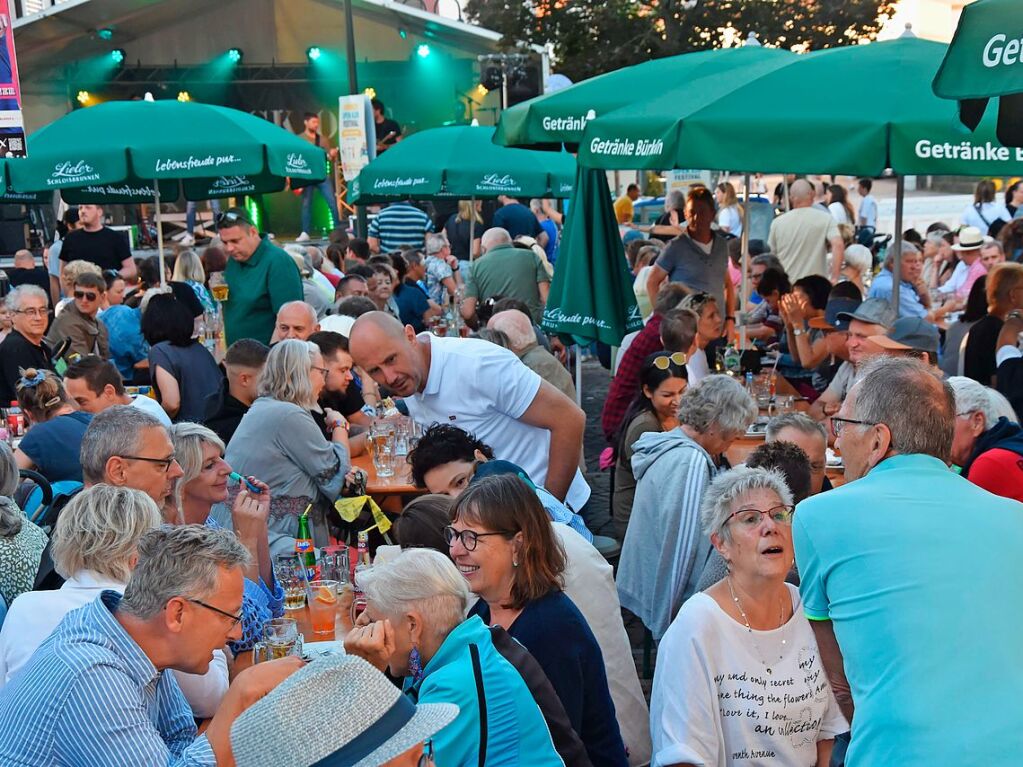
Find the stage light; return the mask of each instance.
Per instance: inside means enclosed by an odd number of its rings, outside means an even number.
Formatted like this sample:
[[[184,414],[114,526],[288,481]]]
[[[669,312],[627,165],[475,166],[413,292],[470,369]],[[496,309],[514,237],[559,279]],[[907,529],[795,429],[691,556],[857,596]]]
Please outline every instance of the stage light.
[[[236,64],[241,62],[243,57],[243,53],[241,49],[237,48],[231,48],[227,53],[228,58],[231,62]]]
[[[364,94],[371,99],[375,99],[377,95],[375,88],[371,87],[364,88]]]
[[[102,40],[107,41],[111,40],[114,34],[113,29],[109,28],[104,28],[97,30],[97,37]]]
[[[408,33],[406,32],[408,31],[403,28],[399,28],[398,32],[402,40],[407,39]]]
[[[431,55],[431,51],[430,46],[424,43],[419,45],[416,50],[418,56],[422,58],[426,58]]]
[[[180,91],[177,96],[177,100],[180,102],[187,102],[191,101],[191,97],[188,91]]]
[[[120,65],[125,61],[126,55],[125,51],[122,49],[114,49],[110,54],[112,60],[115,64]]]
[[[308,58],[310,62],[314,62],[320,59],[322,55],[321,49],[317,46],[313,46],[308,48],[306,53]]]
[[[86,90],[80,90],[77,94],[76,98],[79,103],[84,106],[88,103],[91,97],[89,92]]]

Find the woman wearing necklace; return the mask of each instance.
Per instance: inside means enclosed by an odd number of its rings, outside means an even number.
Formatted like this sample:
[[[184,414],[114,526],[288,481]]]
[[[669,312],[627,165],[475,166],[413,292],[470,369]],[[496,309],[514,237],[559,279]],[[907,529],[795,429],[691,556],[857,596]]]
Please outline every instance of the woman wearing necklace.
[[[709,487],[700,513],[704,529],[728,566],[728,575],[705,591],[694,595],[682,607],[660,644],[651,702],[651,719],[655,767],[774,764],[792,767],[828,767],[835,735],[848,731],[823,669],[814,636],[800,605],[798,589],[784,583],[793,561],[791,495],[780,473],[772,470],[740,467],[719,475]]]

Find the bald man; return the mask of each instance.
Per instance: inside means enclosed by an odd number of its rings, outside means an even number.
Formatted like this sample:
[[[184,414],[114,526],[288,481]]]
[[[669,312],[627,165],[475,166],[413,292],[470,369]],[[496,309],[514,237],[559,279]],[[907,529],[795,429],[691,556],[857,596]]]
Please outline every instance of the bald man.
[[[475,434],[479,440],[496,448],[497,456],[521,466],[532,479],[580,513],[591,492],[578,469],[585,425],[585,413],[572,401],[520,362],[513,352],[482,340],[416,335],[410,326],[404,326],[390,315],[377,311],[359,317],[352,329],[349,342],[350,353],[359,367],[396,397],[403,398],[413,419],[420,424],[448,423]]]
[[[309,304],[304,301],[291,301],[282,305],[277,314],[271,344],[288,339],[308,340],[309,336],[320,329],[315,309]]]
[[[828,212],[814,207],[814,186],[803,178],[792,183],[789,196],[792,209],[772,221],[768,240],[771,252],[778,257],[791,281],[812,275],[828,275],[833,283],[838,281],[844,255],[845,246],[836,221]],[[827,268],[827,245],[831,246],[832,262],[829,276]]]
[[[568,397],[574,401],[576,394],[574,382],[568,371],[557,358],[538,344],[535,330],[530,317],[519,310],[508,310],[493,314],[487,325],[488,329],[501,331],[508,338],[511,349],[527,367]]]

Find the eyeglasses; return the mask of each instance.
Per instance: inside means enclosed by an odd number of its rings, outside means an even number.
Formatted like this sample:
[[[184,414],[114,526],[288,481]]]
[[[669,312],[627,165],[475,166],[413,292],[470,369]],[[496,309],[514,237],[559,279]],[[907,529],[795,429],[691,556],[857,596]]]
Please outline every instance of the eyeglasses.
[[[241,222],[250,226],[254,225],[241,213],[233,211],[228,211],[220,214],[216,217],[215,222],[217,228],[234,225]]]
[[[687,358],[685,354],[681,352],[675,352],[670,354],[666,353],[662,353],[655,358],[652,363],[656,368],[663,371],[668,369],[673,362],[677,366],[681,367],[685,366],[687,362]]]
[[[474,551],[477,547],[478,539],[489,536],[503,536],[510,535],[510,533],[504,532],[479,533],[469,530],[458,530],[451,526],[446,526],[443,531],[446,543],[451,546],[457,538],[463,547],[468,551]]]
[[[744,508],[733,513],[726,519],[725,524],[735,519],[740,526],[747,529],[753,529],[760,525],[764,517],[768,517],[778,525],[790,525],[794,512],[793,506],[787,505],[779,505],[765,511],[753,508]]]
[[[232,629],[242,620],[244,613],[242,613],[235,615],[220,609],[197,599],[185,597],[186,601],[192,602],[232,620],[231,627]]]
[[[846,424],[865,425],[877,425],[876,423],[859,420],[842,418],[831,416],[831,429],[832,433],[836,438],[839,437]]]
[[[42,317],[46,316],[48,312],[46,308],[34,308],[36,309],[13,310],[13,314],[21,314],[33,317]]]
[[[91,291],[83,291],[75,290],[73,294],[75,299],[93,301],[97,300],[98,294]]]
[[[424,750],[417,763],[417,767],[434,767],[435,763],[434,758],[432,739],[424,741]]]
[[[129,455],[119,456],[124,459],[142,461],[162,465],[162,470],[165,474],[169,471],[171,464],[175,462],[176,458],[173,454],[167,458],[157,458]]]
[[[316,366],[311,366],[310,370],[316,370],[322,373],[325,378],[329,375],[329,370],[330,369]]]

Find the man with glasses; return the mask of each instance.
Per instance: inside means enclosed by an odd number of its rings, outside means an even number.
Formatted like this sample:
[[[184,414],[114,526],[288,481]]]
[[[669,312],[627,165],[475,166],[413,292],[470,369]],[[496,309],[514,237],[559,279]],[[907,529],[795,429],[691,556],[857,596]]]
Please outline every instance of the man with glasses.
[[[230,289],[229,299],[222,302],[226,340],[229,345],[242,338],[250,338],[268,344],[274,332],[277,311],[287,302],[303,300],[303,290],[301,277],[293,259],[287,252],[273,244],[266,236],[261,236],[244,208],[232,207],[217,218],[218,234],[229,257],[224,273],[225,279]]]
[[[139,541],[138,562],[122,595],[107,589],[95,601],[70,613],[0,696],[0,763],[42,767],[52,765],[167,765],[171,767],[207,767],[234,763],[229,730],[238,715],[304,664],[299,658],[291,657],[256,665],[236,677],[203,735],[198,736],[192,712],[168,668],[192,674],[205,674],[215,651],[231,640],[240,640],[244,574],[250,555],[232,532],[194,525],[153,529]]]
[[[172,493],[174,481],[183,475],[182,468],[175,459],[173,445],[166,429],[155,417],[135,407],[118,404],[95,415],[82,439],[80,458],[85,486],[103,483],[140,490],[150,496],[161,510],[168,522],[176,521],[178,512]]]
[[[955,754],[968,754],[971,765],[1006,765],[1018,762],[1018,694],[1023,685],[1023,668],[1018,661],[1023,614],[1012,602],[1023,586],[1019,553],[1023,548],[1023,503],[992,495],[949,470],[956,409],[954,393],[933,368],[914,358],[882,356],[870,362],[831,423],[845,464],[846,485],[798,504],[792,530],[803,608],[814,629],[824,667],[845,716],[854,723],[847,764],[913,767],[956,761]],[[976,726],[963,726],[963,711],[976,712]]]
[[[5,407],[16,399],[16,385],[21,376],[20,369],[53,369],[52,351],[44,341],[48,322],[48,298],[45,291],[35,285],[24,285],[14,289],[6,296],[5,307],[11,315],[13,328],[9,335],[0,343],[0,405]]]
[[[64,359],[78,358],[90,355],[96,355],[103,359],[109,359],[109,333],[104,323],[98,319],[97,315],[103,304],[106,288],[105,277],[91,273],[83,273],[75,281],[73,291],[73,300],[55,319],[46,338],[49,345]]]

